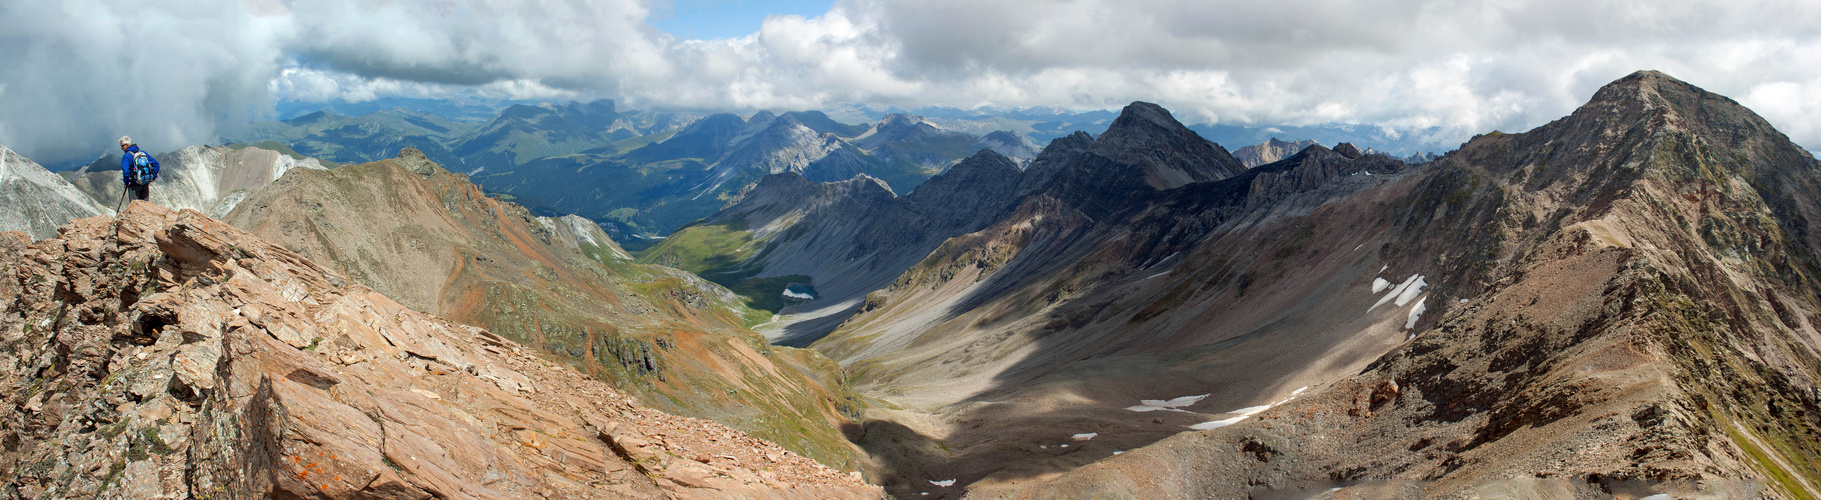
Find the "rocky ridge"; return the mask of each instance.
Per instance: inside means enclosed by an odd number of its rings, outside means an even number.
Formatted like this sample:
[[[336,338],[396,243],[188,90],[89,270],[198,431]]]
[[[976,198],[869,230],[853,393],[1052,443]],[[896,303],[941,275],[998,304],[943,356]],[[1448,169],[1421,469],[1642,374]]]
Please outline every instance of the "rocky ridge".
[[[642,407],[625,394],[483,329],[448,322],[410,309],[308,259],[193,211],[171,211],[136,201],[118,219],[84,218],[63,227],[56,237],[32,243],[20,232],[0,234],[0,292],[1,361],[9,367],[1,416],[6,422],[0,468],[7,498],[602,498],[876,498],[879,490],[803,457],[711,422],[676,417]]]

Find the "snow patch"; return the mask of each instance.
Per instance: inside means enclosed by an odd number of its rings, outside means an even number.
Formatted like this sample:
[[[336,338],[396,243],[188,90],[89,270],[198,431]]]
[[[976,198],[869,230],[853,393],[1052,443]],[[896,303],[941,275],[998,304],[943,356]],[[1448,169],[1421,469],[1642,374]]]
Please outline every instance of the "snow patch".
[[[1097,433],[1079,433],[1071,436],[1073,440],[1080,441],[1084,441],[1091,440],[1099,434]]]
[[[1370,311],[1391,301],[1395,300],[1403,294],[1410,286],[1421,278],[1421,275],[1412,275],[1403,282],[1395,286],[1388,294],[1383,297],[1367,310]]]
[[[1125,452],[1125,450],[1117,450],[1111,453],[1114,455],[1118,455],[1121,454]]]
[[[1243,408],[1227,412],[1238,414],[1244,416],[1249,416],[1266,410],[1275,405],[1273,404],[1269,404],[1265,405],[1261,405]]]
[[[1125,408],[1130,411],[1139,412],[1145,412],[1163,410],[1187,412],[1179,408],[1192,405],[1209,396],[1209,394],[1189,396],[1178,397],[1168,400],[1141,400],[1139,405],[1129,407]]]
[[[1249,415],[1242,415],[1226,419],[1211,421],[1189,426],[1191,429],[1200,430],[1210,430],[1232,425],[1241,421],[1249,417]]]
[[[1375,278],[1372,284],[1372,293],[1376,294],[1391,286],[1389,281],[1381,277],[1375,277]]]
[[[1416,299],[1421,293],[1426,286],[1426,279],[1421,275],[1414,275],[1414,282],[1404,289],[1397,297],[1395,301],[1396,306],[1401,307]]]
[[[954,485],[956,481],[955,479],[949,479],[945,480],[929,480],[930,484],[942,487],[949,487]]]
[[[1236,416],[1225,419],[1205,422],[1190,426],[1191,429],[1200,430],[1210,430],[1235,424],[1251,416],[1287,402],[1295,398],[1308,389],[1308,386],[1303,386],[1284,399],[1270,404],[1247,407],[1227,412],[1227,414],[1235,414]]]
[[[793,290],[787,290],[782,293],[784,298],[796,300],[811,300],[815,297],[805,293],[800,293]]]
[[[1406,330],[1413,328],[1415,324],[1423,313],[1427,311],[1425,306],[1426,298],[1417,301],[1416,305],[1411,309],[1408,315],[1405,327]]]

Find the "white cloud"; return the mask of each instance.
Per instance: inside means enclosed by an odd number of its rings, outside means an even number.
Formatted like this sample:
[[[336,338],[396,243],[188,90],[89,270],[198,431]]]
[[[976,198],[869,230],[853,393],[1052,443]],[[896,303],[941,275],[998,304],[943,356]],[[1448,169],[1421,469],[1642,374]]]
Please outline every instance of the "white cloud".
[[[1420,130],[1440,150],[1487,130],[1521,131],[1567,114],[1601,85],[1638,69],[1656,69],[1742,101],[1804,145],[1821,145],[1821,36],[1821,3],[1776,1],[1395,0],[1250,2],[1185,0],[841,0],[820,17],[772,16],[749,37],[683,41],[650,26],[650,0],[322,0],[313,2],[192,0],[144,5],[116,0],[76,0],[67,2],[10,2],[0,7],[0,65],[33,69],[0,73],[0,142],[47,154],[86,151],[95,140],[130,132],[175,146],[202,141],[225,122],[259,117],[272,98],[357,101],[391,95],[425,97],[457,93],[544,99],[611,97],[635,106],[783,110],[858,102],[902,106],[1116,108],[1135,99],[1159,102],[1186,120],[1241,124],[1363,123],[1399,131]]]

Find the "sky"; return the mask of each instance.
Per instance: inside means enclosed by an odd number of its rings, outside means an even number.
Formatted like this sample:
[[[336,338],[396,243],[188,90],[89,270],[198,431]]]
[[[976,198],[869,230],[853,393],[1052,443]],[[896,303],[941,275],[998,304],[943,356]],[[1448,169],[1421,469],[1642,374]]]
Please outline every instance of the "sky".
[[[1804,147],[1821,150],[1821,2],[1802,0],[1281,0],[1266,2],[1191,0],[836,0],[821,2],[761,2],[753,0],[171,0],[147,2],[120,0],[0,0],[0,143],[43,163],[94,158],[127,133],[154,152],[207,142],[250,122],[272,118],[277,100],[357,102],[385,97],[473,96],[547,100],[612,98],[624,107],[738,111],[814,109],[849,103],[894,106],[1117,108],[1136,99],[1160,103],[1185,122],[1248,125],[1365,124],[1392,131],[1420,130],[1439,152],[1487,130],[1522,131],[1566,115],[1605,83],[1640,69],[1657,69],[1748,105]]]
[[[829,10],[834,0],[801,0],[779,1],[745,0],[671,0],[654,2],[649,20],[656,28],[676,37],[686,39],[721,39],[740,38],[758,31],[769,16],[795,15],[806,18],[816,17]]]

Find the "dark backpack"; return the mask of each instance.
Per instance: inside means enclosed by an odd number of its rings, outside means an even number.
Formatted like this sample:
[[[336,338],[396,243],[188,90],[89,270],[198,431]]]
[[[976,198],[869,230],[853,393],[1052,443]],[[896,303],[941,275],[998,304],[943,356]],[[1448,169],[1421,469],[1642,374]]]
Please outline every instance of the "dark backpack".
[[[157,172],[151,165],[150,157],[142,151],[135,151],[133,154],[130,174],[133,184],[142,185],[148,185],[157,179]]]

